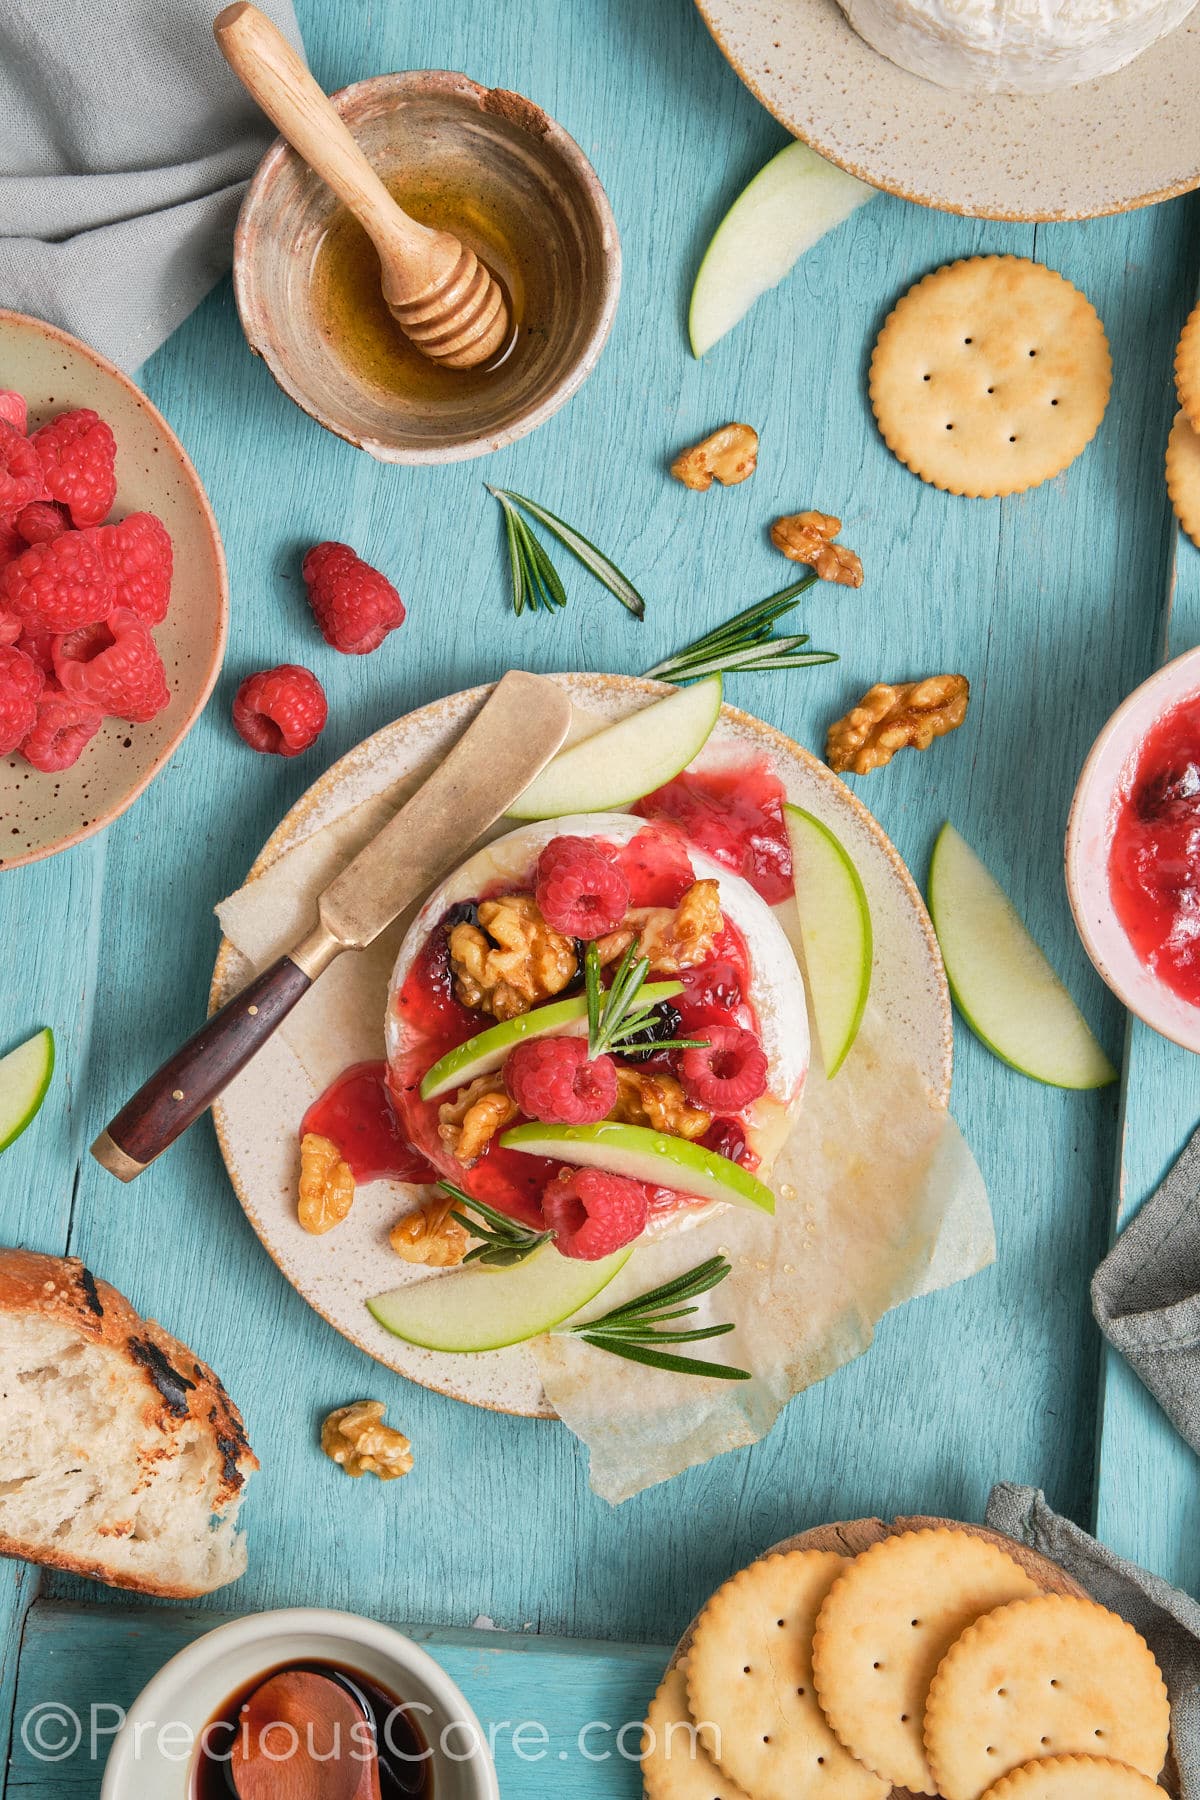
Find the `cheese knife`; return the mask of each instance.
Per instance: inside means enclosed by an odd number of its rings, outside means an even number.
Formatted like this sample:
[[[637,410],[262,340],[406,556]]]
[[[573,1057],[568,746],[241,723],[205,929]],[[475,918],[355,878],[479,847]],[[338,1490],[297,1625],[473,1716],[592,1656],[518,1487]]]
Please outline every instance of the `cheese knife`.
[[[313,930],[217,1012],[133,1096],[91,1146],[92,1156],[120,1180],[130,1182],[190,1127],[257,1052],[310,987],[343,951],[365,949],[413,902],[462,859],[465,850],[502,816],[562,745],[571,724],[571,704],[565,691],[547,678],[517,671],[506,674],[439,767],[321,893]]]

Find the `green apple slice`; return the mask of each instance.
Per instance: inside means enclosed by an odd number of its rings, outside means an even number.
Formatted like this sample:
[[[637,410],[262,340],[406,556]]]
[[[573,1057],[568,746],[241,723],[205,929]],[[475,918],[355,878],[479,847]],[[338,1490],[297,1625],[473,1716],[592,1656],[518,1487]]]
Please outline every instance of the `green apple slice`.
[[[786,802],[784,812],[792,850],[796,896],[807,985],[827,1079],[836,1076],[856,1038],[866,1005],[872,975],[873,937],[869,905],[859,873],[841,842],[821,820],[797,806]]]
[[[929,875],[929,905],[955,1003],[968,1026],[996,1056],[1037,1081],[1064,1088],[1091,1089],[1112,1083],[1118,1075],[1038,945],[1034,942],[1003,889],[953,826],[946,823],[935,844]]]
[[[431,1101],[501,1067],[514,1047],[522,1041],[549,1035],[577,1036],[587,1034],[587,996],[581,995],[539,1007],[526,1014],[486,1029],[446,1054],[430,1067],[420,1084],[421,1099]],[[682,993],[682,983],[675,981],[646,984],[639,994],[639,1005],[652,1006]]]
[[[51,1080],[55,1058],[55,1045],[52,1031],[47,1026],[0,1060],[0,1152],[12,1144],[29,1125],[40,1109]]]
[[[694,356],[701,357],[742,318],[757,299],[786,276],[803,253],[875,194],[877,190],[825,160],[802,142],[792,142],[767,163],[739,195],[718,226],[701,263],[692,292],[689,314],[689,335]]]
[[[558,753],[509,810],[510,816],[527,821],[610,811],[631,804],[675,777],[699,754],[716,724],[722,704],[722,679],[718,674],[659,700]]]
[[[633,1254],[631,1245],[604,1259],[591,1262],[564,1257],[549,1243],[512,1268],[494,1270],[471,1265],[447,1274],[412,1282],[366,1302],[371,1315],[390,1332],[416,1346],[444,1352],[470,1354],[497,1350],[542,1334],[576,1314],[609,1284]]]
[[[502,1135],[500,1142],[503,1147],[559,1160],[570,1164],[603,1168],[611,1173],[656,1186],[670,1188],[707,1201],[739,1204],[774,1214],[776,1201],[770,1189],[738,1164],[692,1142],[643,1127],[606,1121],[584,1126],[529,1124],[515,1127]]]

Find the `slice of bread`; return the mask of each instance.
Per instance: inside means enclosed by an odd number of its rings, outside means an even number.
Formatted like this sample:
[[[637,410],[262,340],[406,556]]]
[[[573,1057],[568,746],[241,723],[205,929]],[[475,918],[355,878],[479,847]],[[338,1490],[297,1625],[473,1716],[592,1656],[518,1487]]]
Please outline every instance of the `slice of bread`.
[[[247,1442],[242,1418],[214,1372],[154,1322],[143,1319],[117,1290],[95,1279],[79,1260],[0,1248],[0,1554],[82,1574],[111,1585],[167,1597],[195,1597],[237,1579],[246,1567],[245,1543],[234,1527],[246,1479],[259,1466]]]

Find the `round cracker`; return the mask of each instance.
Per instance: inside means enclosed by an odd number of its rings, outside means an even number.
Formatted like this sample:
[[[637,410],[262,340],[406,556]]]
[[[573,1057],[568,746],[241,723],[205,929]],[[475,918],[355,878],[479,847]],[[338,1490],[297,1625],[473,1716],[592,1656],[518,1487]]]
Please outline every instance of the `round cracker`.
[[[1196,306],[1186,322],[1178,344],[1174,366],[1176,383],[1180,404],[1193,430],[1200,432],[1200,305]]]
[[[743,1789],[721,1772],[701,1743],[687,1704],[686,1662],[669,1668],[648,1710],[641,1765],[646,1800],[749,1800]]]
[[[1163,1789],[1147,1776],[1111,1759],[1067,1755],[1029,1762],[987,1790],[983,1800],[1163,1800]]]
[[[1045,1755],[1103,1754],[1155,1778],[1165,1762],[1169,1735],[1169,1701],[1160,1671],[1146,1643],[1128,1622],[1091,1601],[1045,1595],[998,1608],[970,1625],[945,1656],[930,1686],[925,1719],[926,1754],[944,1800],[978,1800],[1002,1775]]]
[[[856,1558],[834,1584],[818,1615],[813,1644],[814,1680],[820,1702],[833,1729],[855,1757],[893,1785],[921,1794],[936,1794],[936,1785],[924,1750],[924,1712],[931,1681],[951,1644],[984,1612],[1040,1592],[1035,1582],[997,1545],[965,1532],[938,1528],[890,1536]]]
[[[1174,510],[1182,528],[1195,544],[1200,548],[1200,432],[1193,428],[1184,412],[1180,411],[1176,416],[1170,435],[1166,456],[1166,476],[1168,492]]]
[[[971,497],[994,497],[1028,490],[1062,471],[1083,451],[1101,424],[1111,388],[1112,362],[1105,330],[1092,304],[1067,279],[1039,264],[1013,256],[985,256],[958,261],[929,274],[906,293],[889,316],[877,339],[870,367],[870,399],[884,441],[902,463],[933,486]]]
[[[858,1763],[836,1738],[819,1707],[812,1679],[811,1646],[817,1612],[846,1561],[834,1552],[798,1551],[764,1557],[733,1577],[712,1597],[696,1624],[688,1655],[688,1706],[706,1748],[724,1772],[743,1787],[754,1800],[887,1800],[888,1785]]]

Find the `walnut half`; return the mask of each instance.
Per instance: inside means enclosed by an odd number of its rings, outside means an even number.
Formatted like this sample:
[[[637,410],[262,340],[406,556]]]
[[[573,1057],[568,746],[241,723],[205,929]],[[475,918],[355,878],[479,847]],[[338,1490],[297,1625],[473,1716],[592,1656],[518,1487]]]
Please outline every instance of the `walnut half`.
[[[383,1481],[405,1476],[414,1467],[410,1440],[399,1431],[382,1423],[386,1407],[379,1401],[360,1401],[337,1409],[327,1416],[322,1426],[321,1443],[324,1453],[350,1476],[358,1478],[367,1473],[374,1473]]]
[[[469,1245],[469,1235],[463,1226],[449,1215],[457,1203],[452,1197],[447,1196],[426,1202],[415,1211],[402,1217],[388,1234],[391,1248],[405,1261],[430,1267],[454,1267],[463,1262]]]
[[[671,465],[671,475],[694,491],[707,491],[715,478],[723,486],[739,484],[751,476],[756,469],[759,441],[757,431],[744,423],[729,423],[680,454]]]
[[[864,775],[889,763],[896,751],[908,746],[925,751],[935,738],[957,729],[966,716],[970,693],[967,677],[947,673],[901,684],[877,683],[850,712],[830,726],[827,736],[826,761],[835,772]]]
[[[333,1140],[313,1133],[306,1133],[301,1140],[301,1165],[298,1196],[298,1219],[303,1229],[314,1235],[321,1235],[343,1222],[351,1209],[355,1195],[355,1177]]]
[[[772,543],[789,559],[812,567],[821,580],[856,588],[861,586],[864,578],[861,560],[855,552],[833,541],[842,527],[840,518],[813,510],[778,518],[771,528]]]
[[[478,926],[463,922],[453,927],[448,940],[456,996],[465,1006],[490,1013],[501,1022],[529,1012],[535,1004],[564,990],[577,975],[578,961],[574,941],[555,932],[546,924],[532,894],[513,894],[482,902],[478,908]]]
[[[468,1167],[477,1160],[492,1139],[518,1117],[519,1109],[507,1093],[503,1073],[499,1071],[478,1077],[451,1100],[444,1102],[438,1109],[438,1135],[460,1163]]]

